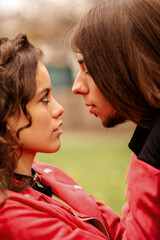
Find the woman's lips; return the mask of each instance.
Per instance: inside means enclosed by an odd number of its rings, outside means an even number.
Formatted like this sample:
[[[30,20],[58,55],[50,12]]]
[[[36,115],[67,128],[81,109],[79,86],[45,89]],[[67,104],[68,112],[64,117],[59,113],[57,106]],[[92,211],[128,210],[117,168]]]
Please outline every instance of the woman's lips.
[[[56,128],[58,129],[56,129],[52,132],[57,134],[60,135],[63,133],[62,129]]]
[[[54,133],[60,134],[59,135],[63,133],[62,129],[58,128],[64,123],[61,121],[57,128],[53,130],[53,134]]]

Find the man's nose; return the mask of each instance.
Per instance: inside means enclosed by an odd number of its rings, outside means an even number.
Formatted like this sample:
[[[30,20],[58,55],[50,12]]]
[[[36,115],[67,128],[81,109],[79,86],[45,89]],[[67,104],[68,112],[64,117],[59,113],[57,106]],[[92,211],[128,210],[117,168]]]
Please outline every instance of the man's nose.
[[[80,89],[79,91],[80,87],[80,84],[76,82],[78,81],[75,80],[72,87],[72,92],[75,94],[80,94]]]
[[[75,80],[72,87],[72,92],[77,95],[81,95],[86,94],[88,93],[88,89],[87,85],[83,82],[84,81],[80,79],[79,75],[78,75]]]

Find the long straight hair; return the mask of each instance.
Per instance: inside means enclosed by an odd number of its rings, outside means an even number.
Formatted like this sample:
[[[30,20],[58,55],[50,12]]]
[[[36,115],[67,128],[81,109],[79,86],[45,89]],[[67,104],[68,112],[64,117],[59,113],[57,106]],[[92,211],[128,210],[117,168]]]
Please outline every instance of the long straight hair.
[[[119,113],[136,123],[144,127],[150,126],[151,122],[160,112],[160,0],[105,0],[91,10],[80,20],[75,29],[71,41],[71,46],[74,52],[79,52],[83,55],[85,63],[90,74],[98,87],[106,98]]]

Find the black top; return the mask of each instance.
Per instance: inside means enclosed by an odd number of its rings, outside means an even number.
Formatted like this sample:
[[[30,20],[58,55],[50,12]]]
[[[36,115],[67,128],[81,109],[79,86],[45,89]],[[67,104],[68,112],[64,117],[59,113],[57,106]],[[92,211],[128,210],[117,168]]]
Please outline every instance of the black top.
[[[31,170],[32,174],[31,176],[23,175],[22,174],[14,173],[15,178],[21,181],[27,182],[27,184],[31,186],[34,189],[42,193],[43,193],[48,196],[52,197],[52,195],[53,193],[50,185],[45,185],[45,184],[41,182],[41,178],[36,171],[32,168]]]
[[[50,185],[46,185],[41,182],[39,183],[40,182],[36,182],[33,187],[33,189],[34,189],[42,193],[43,193],[48,196],[52,197],[52,195],[53,193]]]
[[[150,164],[156,168],[160,169],[160,118],[157,118],[153,123],[151,128],[149,129],[145,129],[139,126],[138,125],[129,144],[129,148],[136,154],[137,158],[146,162]]]

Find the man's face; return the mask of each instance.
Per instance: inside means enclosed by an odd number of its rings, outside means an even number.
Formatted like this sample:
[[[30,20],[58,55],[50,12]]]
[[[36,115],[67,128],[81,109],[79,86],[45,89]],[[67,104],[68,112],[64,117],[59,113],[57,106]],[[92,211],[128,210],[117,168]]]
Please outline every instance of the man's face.
[[[77,59],[80,66],[80,70],[76,78],[72,88],[72,92],[75,94],[83,96],[85,104],[89,109],[90,113],[95,115],[95,116],[99,117],[103,125],[108,128],[116,126],[116,125],[124,122],[125,120],[111,105],[104,96],[97,86],[92,78],[88,72],[88,71],[84,62],[82,54],[78,53],[77,55]]]

